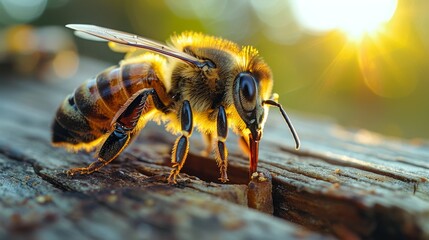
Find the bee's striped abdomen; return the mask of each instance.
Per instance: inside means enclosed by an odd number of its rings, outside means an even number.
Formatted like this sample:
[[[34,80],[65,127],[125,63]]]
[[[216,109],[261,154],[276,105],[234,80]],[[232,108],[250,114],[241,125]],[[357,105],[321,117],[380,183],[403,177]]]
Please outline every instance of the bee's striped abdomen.
[[[107,69],[99,74],[95,77],[82,84],[75,90],[74,94],[69,96],[61,105],[58,110],[52,128],[53,132],[52,141],[54,145],[61,145],[74,150],[81,149],[90,149],[96,140],[100,138],[112,129],[112,120],[117,113],[131,96],[138,91],[145,88],[152,88],[165,93],[165,87],[163,83],[159,78],[161,67],[153,67],[158,64],[155,62],[163,59],[153,58],[152,61],[125,62],[118,66]]]
[[[123,82],[125,81],[121,73],[122,66],[114,68],[105,70],[96,77],[96,83],[99,96],[99,100],[101,100],[106,107],[108,111],[114,114],[108,116],[110,121],[116,113],[127,100],[130,96],[125,92]],[[136,84],[136,82],[133,83]]]
[[[75,145],[82,143],[88,143],[96,140],[99,136],[103,134],[102,130],[100,128],[96,127],[90,122],[84,116],[77,107],[73,95],[68,96],[60,106],[58,110],[52,126],[52,143],[62,145],[62,143],[70,144]]]

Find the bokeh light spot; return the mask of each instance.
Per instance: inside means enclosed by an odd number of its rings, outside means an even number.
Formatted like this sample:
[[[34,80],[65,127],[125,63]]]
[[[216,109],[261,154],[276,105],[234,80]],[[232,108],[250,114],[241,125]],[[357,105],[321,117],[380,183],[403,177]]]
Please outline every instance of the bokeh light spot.
[[[0,0],[0,3],[4,9],[7,15],[14,20],[20,22],[28,22],[33,20],[39,17],[44,11],[47,5],[47,0]],[[4,20],[6,19],[1,19]]]

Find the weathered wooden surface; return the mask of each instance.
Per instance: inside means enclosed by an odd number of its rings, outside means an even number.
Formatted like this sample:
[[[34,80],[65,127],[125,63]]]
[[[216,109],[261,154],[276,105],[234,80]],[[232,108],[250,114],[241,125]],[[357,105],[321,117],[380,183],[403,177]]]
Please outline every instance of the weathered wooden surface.
[[[238,206],[247,204],[246,192],[248,173],[247,158],[241,155],[235,137],[231,136],[228,141],[230,165],[229,170],[230,184],[218,184],[219,172],[213,159],[203,157],[198,154],[204,148],[197,134],[191,138],[191,154],[186,163],[179,186],[170,186],[165,183],[170,167],[170,151],[175,138],[156,125],[149,125],[127,151],[100,172],[88,176],[68,177],[62,172],[71,167],[85,166],[91,162],[91,156],[87,154],[73,154],[49,146],[50,122],[60,101],[82,81],[104,68],[89,61],[84,61],[80,73],[74,80],[52,85],[30,82],[13,77],[1,76],[0,107],[0,238],[34,236],[38,239],[58,238],[107,239],[130,238],[167,238],[188,239],[192,238],[241,239],[260,238],[281,239],[298,237],[317,238],[321,236],[289,223],[295,222],[320,232],[333,234],[342,238],[360,237],[365,238],[414,238],[429,239],[429,190],[428,186],[429,152],[428,143],[423,141],[411,143],[388,139],[365,131],[349,131],[327,121],[316,121],[292,115],[292,119],[302,139],[302,149],[298,151],[293,150],[293,142],[285,125],[272,108],[260,148],[260,169],[269,171],[273,177],[274,214],[277,218]]]

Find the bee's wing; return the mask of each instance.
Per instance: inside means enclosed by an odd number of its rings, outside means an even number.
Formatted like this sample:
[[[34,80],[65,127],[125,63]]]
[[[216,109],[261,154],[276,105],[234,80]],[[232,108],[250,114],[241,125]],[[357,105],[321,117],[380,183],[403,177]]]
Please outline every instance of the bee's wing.
[[[67,27],[76,30],[76,31],[85,33],[95,37],[89,37],[90,40],[94,40],[94,38],[102,39],[116,43],[125,45],[137,48],[141,48],[156,52],[164,55],[173,57],[194,65],[198,67],[202,67],[205,63],[200,62],[197,58],[171,47],[165,45],[136,35],[124,32],[106,28],[93,25],[79,24],[69,24],[65,26]],[[88,39],[88,37],[84,36],[82,37]],[[79,36],[82,36],[80,33]]]

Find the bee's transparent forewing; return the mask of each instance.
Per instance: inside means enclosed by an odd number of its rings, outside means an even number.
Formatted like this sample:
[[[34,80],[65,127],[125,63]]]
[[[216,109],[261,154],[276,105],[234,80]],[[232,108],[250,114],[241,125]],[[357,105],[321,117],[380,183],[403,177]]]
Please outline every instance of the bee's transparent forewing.
[[[75,36],[76,36],[83,39],[94,41],[107,42],[107,40],[99,37],[97,37],[93,35],[89,34],[85,32],[80,31],[76,31],[74,32]]]
[[[132,34],[124,32],[106,28],[93,25],[79,24],[69,24],[65,26],[72,29],[85,34],[83,38],[88,39],[87,34],[91,36],[89,39],[94,40],[94,37],[117,43],[134,47],[146,49],[152,51],[168,56],[173,57],[194,65],[200,67],[202,63],[196,58],[190,55],[161,43],[154,41]]]

